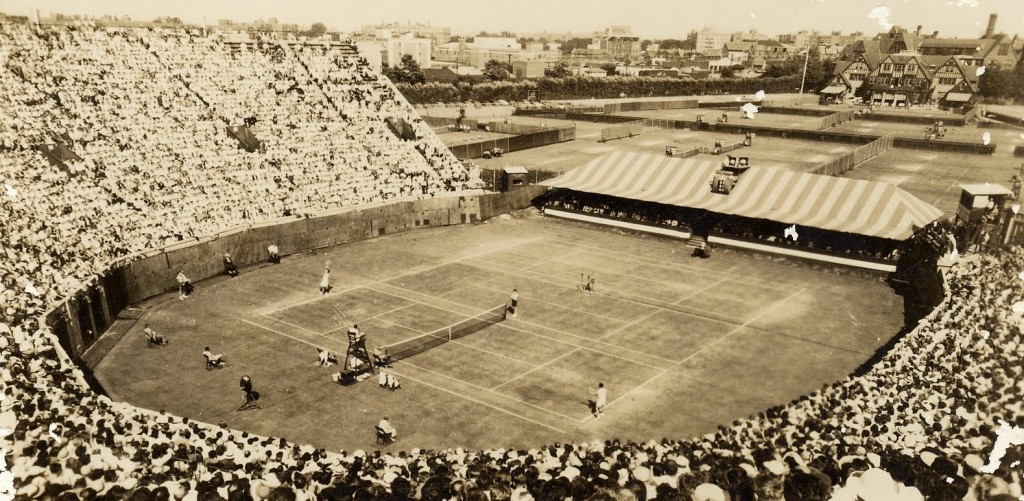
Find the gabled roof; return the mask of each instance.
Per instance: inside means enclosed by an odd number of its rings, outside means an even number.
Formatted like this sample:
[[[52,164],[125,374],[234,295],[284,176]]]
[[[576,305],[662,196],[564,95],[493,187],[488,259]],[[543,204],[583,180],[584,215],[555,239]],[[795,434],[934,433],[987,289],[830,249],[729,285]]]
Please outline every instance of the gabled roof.
[[[842,75],[844,71],[852,65],[854,61],[837,61],[834,68],[833,75]]]
[[[952,60],[961,71],[967,81],[977,90],[977,84],[980,79],[980,77],[977,72],[977,67],[965,65],[967,57],[954,56]]]
[[[941,55],[921,55],[919,58],[924,67],[928,68],[933,71],[945,65],[951,58],[951,56]]]

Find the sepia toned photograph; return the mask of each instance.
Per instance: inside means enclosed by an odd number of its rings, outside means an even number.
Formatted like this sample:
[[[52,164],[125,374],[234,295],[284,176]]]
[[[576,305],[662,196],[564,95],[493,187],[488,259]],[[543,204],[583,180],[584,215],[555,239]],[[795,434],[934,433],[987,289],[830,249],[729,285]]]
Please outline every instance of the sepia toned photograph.
[[[381,0],[0,0],[0,501],[314,501],[1024,501],[1024,228],[1024,3],[1019,0]]]

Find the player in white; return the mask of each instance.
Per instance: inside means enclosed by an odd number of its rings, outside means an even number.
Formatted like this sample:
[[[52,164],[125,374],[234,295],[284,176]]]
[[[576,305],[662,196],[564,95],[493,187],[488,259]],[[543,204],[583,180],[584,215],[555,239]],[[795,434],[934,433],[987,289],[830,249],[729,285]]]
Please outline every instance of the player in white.
[[[603,382],[599,382],[598,386],[595,390],[591,390],[591,394],[596,396],[594,407],[594,415],[596,419],[603,419],[604,409],[607,404],[607,389]]]

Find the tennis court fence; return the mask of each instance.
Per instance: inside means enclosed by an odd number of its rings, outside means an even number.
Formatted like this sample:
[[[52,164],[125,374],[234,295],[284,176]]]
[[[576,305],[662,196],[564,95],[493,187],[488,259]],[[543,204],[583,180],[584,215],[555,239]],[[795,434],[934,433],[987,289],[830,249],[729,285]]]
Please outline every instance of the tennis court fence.
[[[506,320],[506,305],[502,304],[485,312],[462,321],[392,345],[387,346],[387,352],[393,361],[405,359],[442,345],[450,341],[458,339],[480,331],[492,325]]]

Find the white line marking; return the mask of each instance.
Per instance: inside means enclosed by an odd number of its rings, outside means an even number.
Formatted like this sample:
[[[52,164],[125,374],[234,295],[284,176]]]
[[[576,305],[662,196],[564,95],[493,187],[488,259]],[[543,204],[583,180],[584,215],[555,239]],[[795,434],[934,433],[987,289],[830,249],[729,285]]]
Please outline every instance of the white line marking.
[[[490,393],[501,398],[514,402],[532,407],[540,411],[574,421],[579,421],[579,418],[568,416],[552,410],[509,396],[509,395],[490,390],[484,387],[441,373],[410,363],[406,359],[395,363],[408,365],[417,369],[467,385]],[[502,411],[526,420],[530,419],[510,411]],[[488,405],[500,410],[503,410],[486,403],[483,405]],[[463,396],[461,393],[457,395]]]
[[[537,370],[547,366],[554,362],[574,353],[580,351],[581,347],[577,347],[577,348],[551,359],[540,365],[535,366],[535,367],[491,388],[490,391],[495,391],[499,388],[519,379]]]
[[[701,347],[701,348],[674,364],[675,368],[680,365],[705,351],[712,346],[721,342],[759,318],[766,313],[774,309],[787,302],[794,297],[806,291],[806,288],[799,291],[795,292],[741,324],[725,334]],[[646,381],[634,387],[608,403],[605,408],[607,409],[615,403],[661,376],[669,372],[672,367],[662,370],[662,372],[653,376]]]

